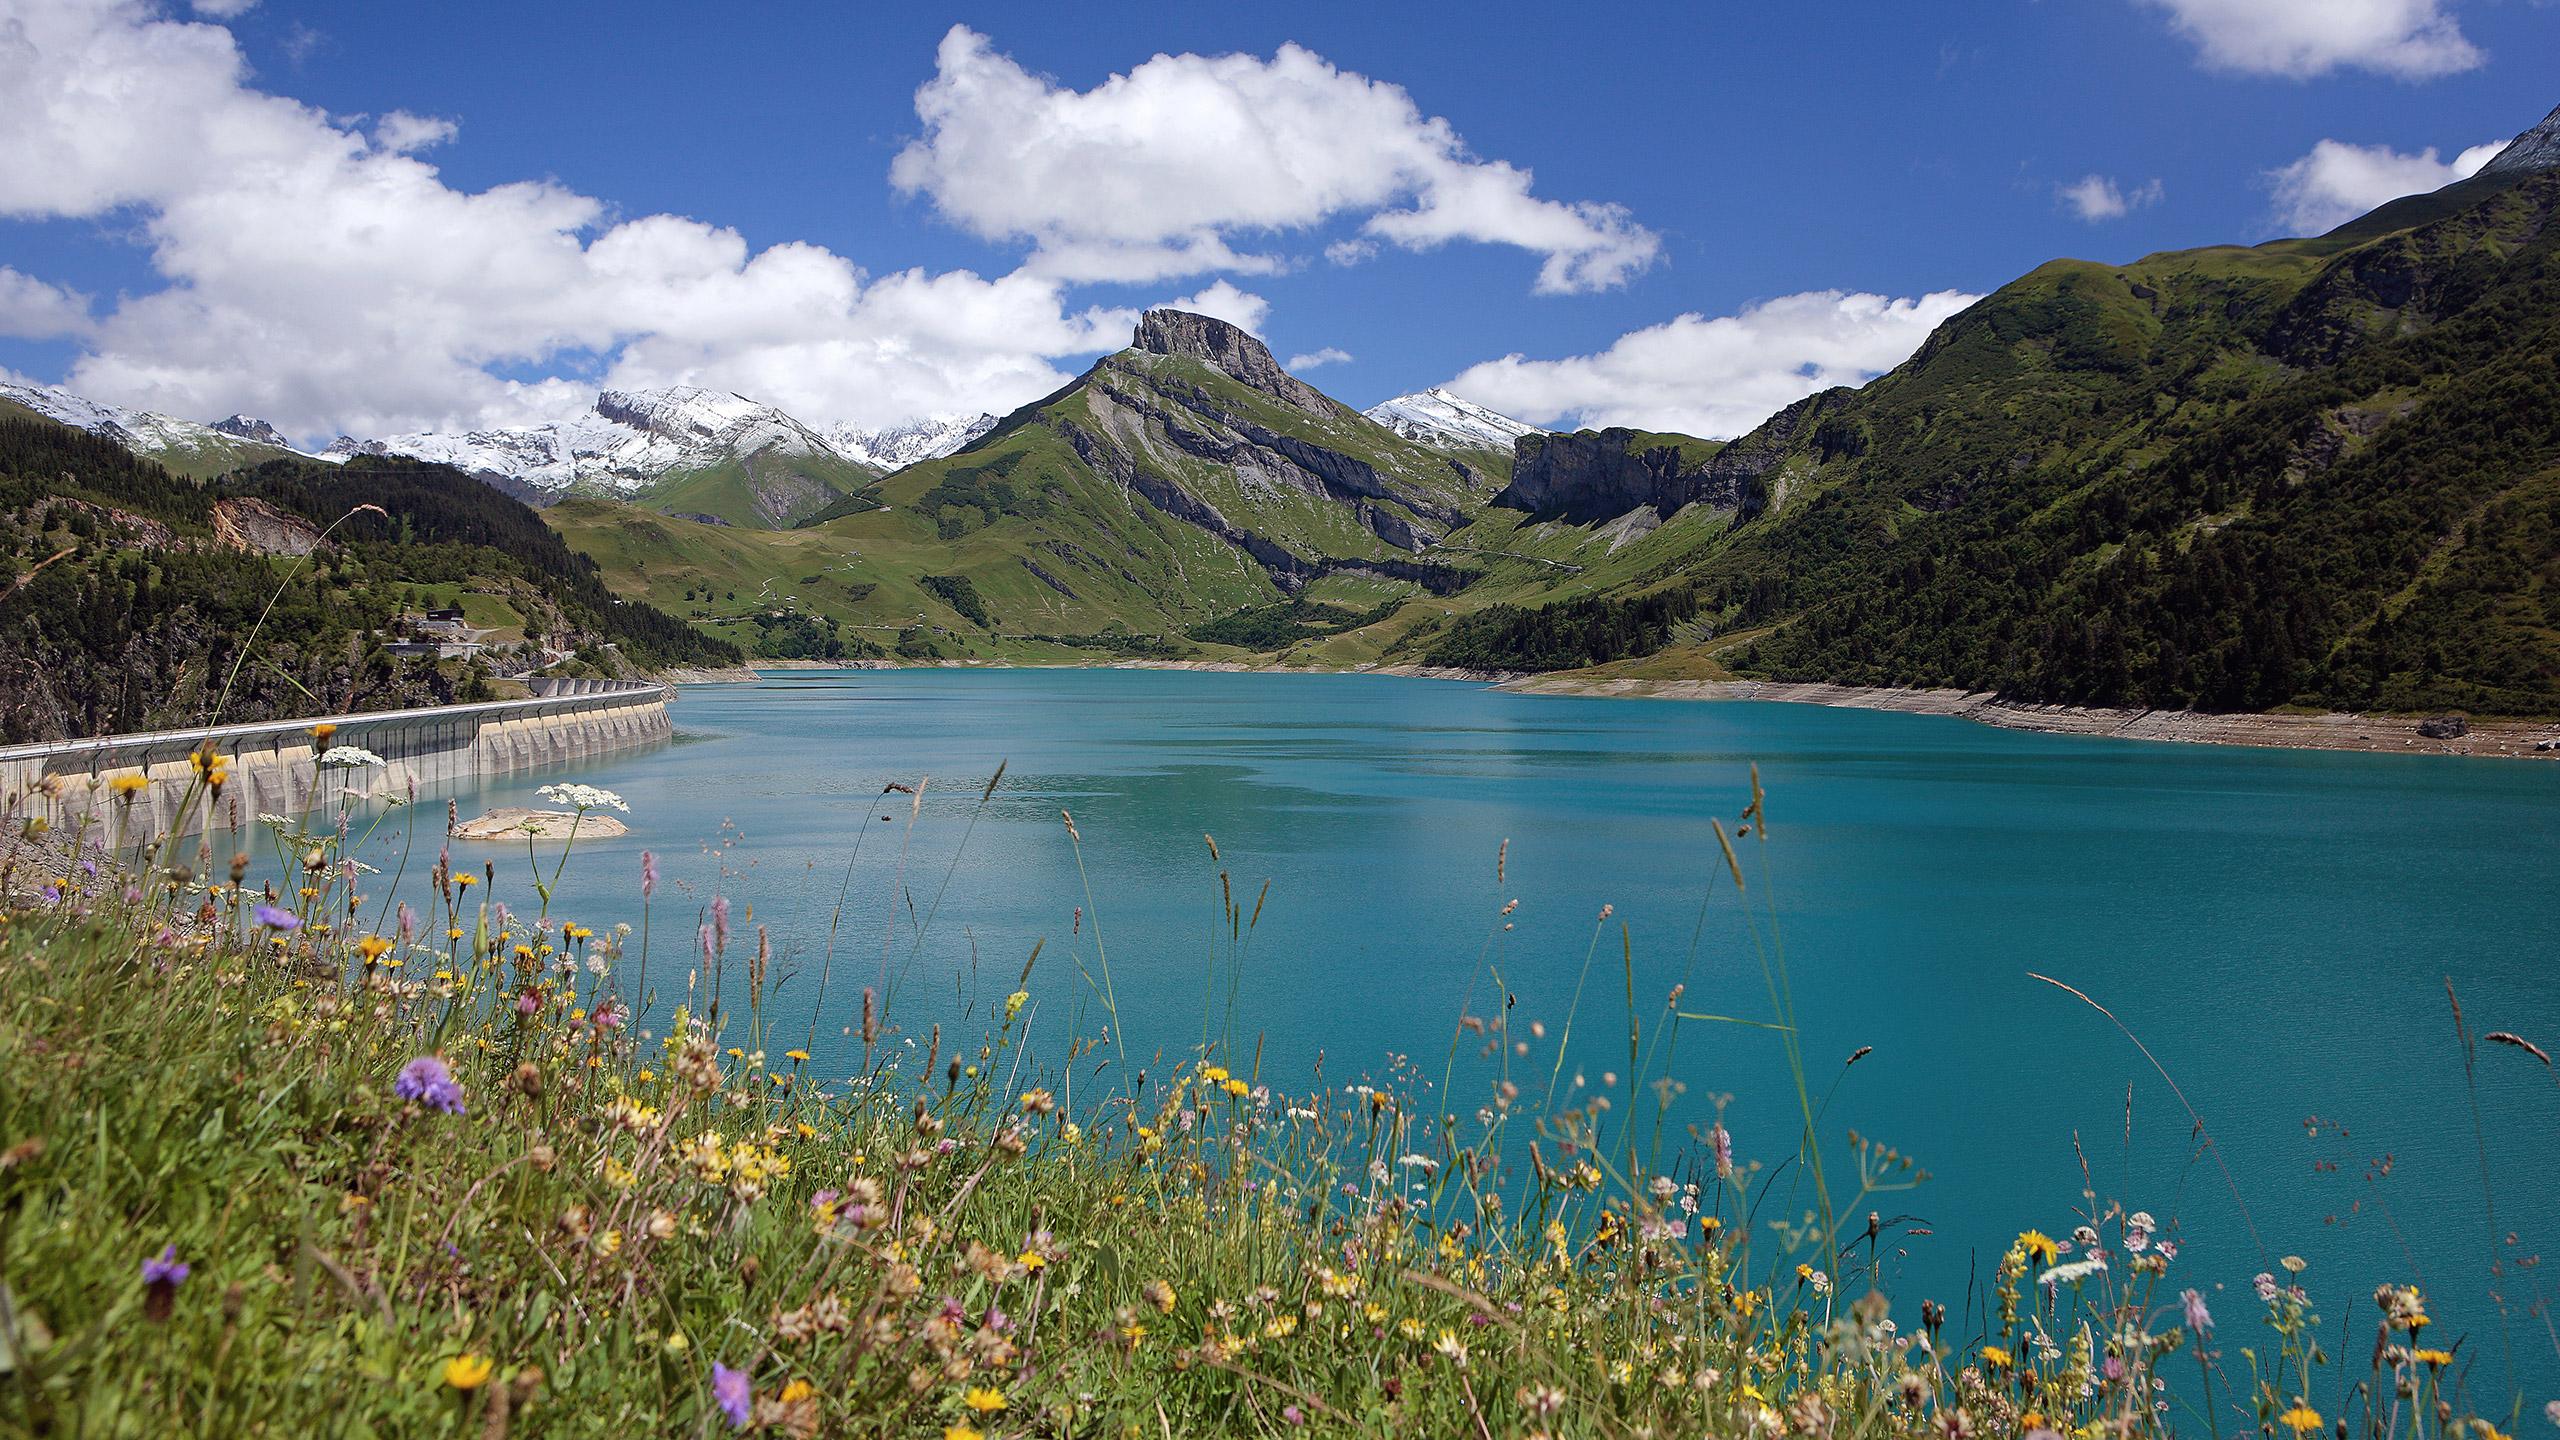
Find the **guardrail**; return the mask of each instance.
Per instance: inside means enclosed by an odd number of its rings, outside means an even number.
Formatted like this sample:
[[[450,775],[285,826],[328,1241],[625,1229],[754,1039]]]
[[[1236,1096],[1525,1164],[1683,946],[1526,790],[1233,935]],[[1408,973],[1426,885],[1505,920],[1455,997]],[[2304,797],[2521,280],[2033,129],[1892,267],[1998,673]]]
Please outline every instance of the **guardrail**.
[[[425,786],[571,762],[663,742],[673,731],[665,706],[672,689],[652,682],[548,681],[543,692],[521,699],[0,746],[0,802],[16,819],[41,818],[51,825],[112,825],[120,845],[155,838],[176,821],[178,804],[192,779],[189,756],[208,744],[229,760],[231,777],[218,807],[195,807],[186,828],[238,829],[261,813],[307,814],[317,802],[339,797],[409,799]],[[311,730],[324,723],[337,727],[329,744],[362,748],[383,763],[319,767]],[[110,781],[135,774],[149,783],[131,797],[116,795]]]

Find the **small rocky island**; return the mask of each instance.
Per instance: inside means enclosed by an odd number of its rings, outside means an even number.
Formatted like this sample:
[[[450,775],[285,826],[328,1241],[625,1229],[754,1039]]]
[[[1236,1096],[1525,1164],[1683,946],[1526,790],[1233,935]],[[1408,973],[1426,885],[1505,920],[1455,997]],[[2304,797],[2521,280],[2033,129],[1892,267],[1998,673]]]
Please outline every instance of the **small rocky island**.
[[[556,840],[606,838],[627,835],[628,827],[619,820],[601,814],[501,806],[472,819],[456,822],[449,831],[452,838],[468,840],[512,840],[529,839]]]

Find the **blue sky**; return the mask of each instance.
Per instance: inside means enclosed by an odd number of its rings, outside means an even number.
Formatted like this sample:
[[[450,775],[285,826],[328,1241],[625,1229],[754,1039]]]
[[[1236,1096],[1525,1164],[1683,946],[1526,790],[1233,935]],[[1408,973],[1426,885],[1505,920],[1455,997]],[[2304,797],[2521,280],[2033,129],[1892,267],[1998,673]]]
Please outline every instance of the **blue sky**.
[[[1552,7],[1034,5],[373,5],[0,0],[0,91],[74,96],[37,119],[0,113],[0,368],[111,400],[206,417],[246,408],[307,437],[551,418],[602,383],[701,382],[772,400],[823,424],[1018,404],[1124,337],[1127,310],[1192,295],[1256,327],[1284,358],[1342,351],[1308,378],[1359,405],[1440,381],[1536,420],[1636,421],[1729,433],[1806,389],[1886,368],[1960,303],[2060,254],[2101,258],[2288,233],[2450,177],[2461,153],[2531,125],[2560,100],[2560,6],[2529,0],[1985,0],[1967,5],[1620,6],[1559,21]],[[1208,115],[1263,117],[1290,103],[1266,154],[1196,153]],[[102,79],[127,88],[112,109],[80,110]]]

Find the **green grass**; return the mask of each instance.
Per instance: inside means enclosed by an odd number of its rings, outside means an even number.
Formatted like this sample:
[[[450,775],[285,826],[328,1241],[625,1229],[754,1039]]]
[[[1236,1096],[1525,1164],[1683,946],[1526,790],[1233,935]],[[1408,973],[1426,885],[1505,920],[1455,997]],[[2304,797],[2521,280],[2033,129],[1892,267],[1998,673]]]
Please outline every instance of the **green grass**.
[[[1794,1062],[1800,1147],[1733,1158],[1719,1123],[1651,1084],[1686,1024],[1789,1029],[1795,1008],[1767,915],[1751,912],[1773,1018],[1735,1022],[1618,992],[1605,969],[1625,941],[1603,912],[1558,1035],[1502,1014],[1460,1021],[1437,1087],[1409,1064],[1383,1089],[1257,1073],[1257,1046],[1224,1023],[1259,914],[1222,900],[1197,1052],[1139,1076],[1120,1052],[1108,954],[1091,926],[964,990],[965,1019],[916,1034],[896,998],[819,973],[785,998],[746,925],[696,948],[697,897],[662,898],[637,931],[590,931],[550,905],[568,844],[453,876],[417,848],[437,897],[412,928],[344,885],[333,814],[275,826],[273,859],[306,885],[281,897],[199,879],[140,853],[95,880],[45,867],[60,845],[13,845],[0,864],[0,1364],[0,1433],[278,1435],[1082,1435],[1848,1436],[2270,1434],[2313,1387],[2320,1317],[2280,1293],[2252,1345],[2234,1294],[2212,1349],[2184,1325],[2169,1258],[2138,1245],[2116,1271],[2045,1285],[2042,1231],[1989,1237],[1987,1293],[1952,1324],[1870,1288],[1874,1252],[1835,1225],[1928,1178],[1886,1147],[1822,1134],[1815,1078]],[[2344,1366],[2385,1399],[2403,1375],[2418,1405],[2327,1406],[2337,1424],[2383,1440],[2483,1439],[2455,1376],[2400,1349]],[[1578,1023],[1587,1055],[1627,1044],[1626,1085],[1557,1086]],[[859,1048],[824,1071],[801,1051],[821,1019]],[[1786,1224],[1751,1224],[1752,1195],[1791,1175]],[[452,1095],[403,1080],[427,1056],[450,1068]],[[2092,1204],[2109,1245],[2132,1240],[2120,1209]],[[632,1000],[655,1000],[665,1033],[633,1033]],[[1482,1049],[1490,1075],[1458,1080],[1459,1048]],[[966,924],[964,895],[916,923]],[[1768,846],[1757,789],[1741,820]],[[727,1419],[717,1376],[749,1391]],[[1730,849],[1731,904],[1753,901]]]

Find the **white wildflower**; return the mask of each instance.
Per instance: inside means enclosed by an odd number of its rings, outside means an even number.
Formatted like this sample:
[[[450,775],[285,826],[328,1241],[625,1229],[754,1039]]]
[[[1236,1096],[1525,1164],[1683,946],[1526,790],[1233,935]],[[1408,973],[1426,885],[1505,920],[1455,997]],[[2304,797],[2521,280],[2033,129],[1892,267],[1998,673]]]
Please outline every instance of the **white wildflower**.
[[[540,797],[553,803],[569,806],[581,811],[602,808],[610,808],[628,813],[629,806],[620,795],[612,791],[580,783],[560,783],[542,787],[537,793]]]
[[[2077,1284],[2108,1269],[2104,1251],[2093,1251],[2086,1258],[2047,1269],[2039,1275],[2039,1283],[2050,1289],[2063,1284]]]
[[[320,766],[330,768],[383,767],[387,762],[379,755],[362,747],[351,745],[341,745],[332,747],[319,756],[317,762]]]

